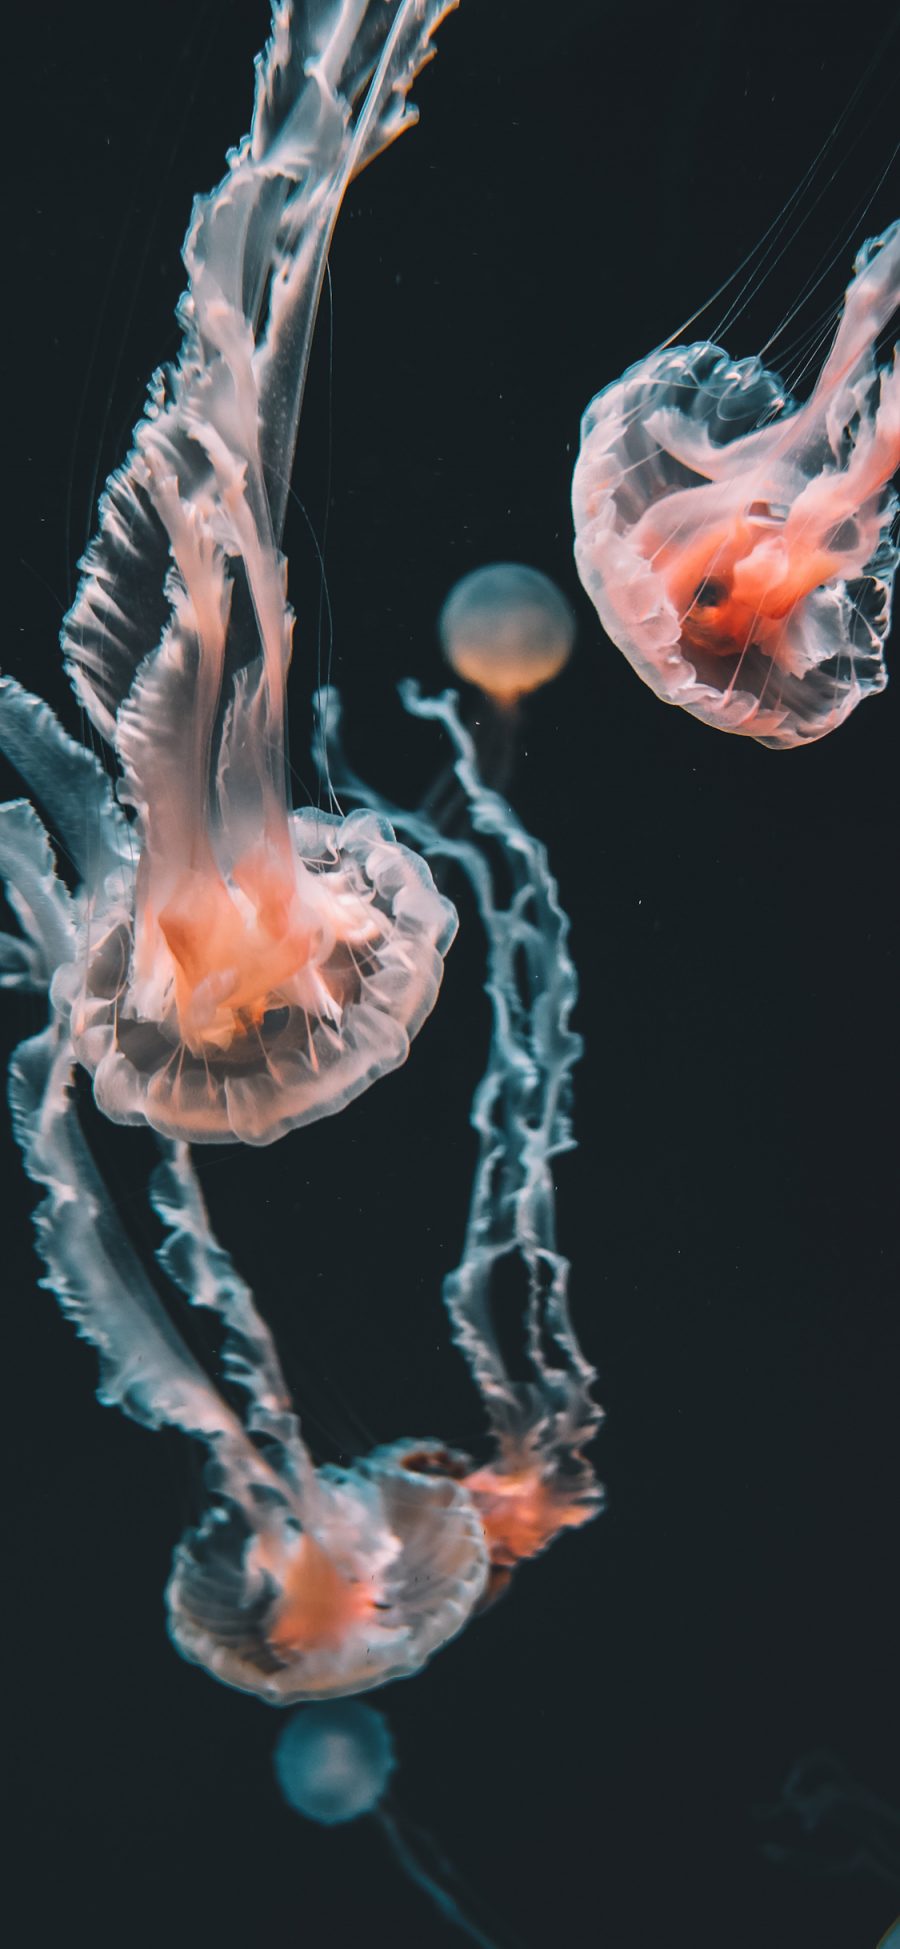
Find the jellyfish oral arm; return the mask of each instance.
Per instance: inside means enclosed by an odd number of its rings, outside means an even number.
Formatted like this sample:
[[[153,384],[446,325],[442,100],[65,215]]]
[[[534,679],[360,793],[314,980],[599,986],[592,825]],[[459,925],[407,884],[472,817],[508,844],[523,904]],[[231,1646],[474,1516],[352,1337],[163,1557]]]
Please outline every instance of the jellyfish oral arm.
[[[408,95],[415,78],[432,54],[431,38],[458,0],[406,0],[383,7],[370,0],[342,0],[337,9],[318,0],[313,37],[317,50],[305,60],[305,85],[290,118],[296,131],[291,194],[286,201],[275,242],[268,325],[256,355],[264,461],[275,535],[280,539],[314,324],[331,236],[343,195],[354,177],[418,119]],[[271,115],[276,140],[271,143],[281,167],[283,136],[277,122],[277,101],[299,56],[292,46],[288,8],[277,9],[267,77],[259,73],[257,101],[265,81],[269,109],[253,118],[265,143]],[[311,123],[331,167],[311,167],[307,130]],[[348,108],[367,87],[358,116],[351,120]]]
[[[224,1383],[244,1398],[243,1416],[228,1404],[194,1356],[137,1259],[84,1140],[72,1094],[72,1052],[57,1017],[41,1035],[22,1045],[12,1061],[10,1093],[14,1127],[28,1174],[46,1193],[34,1221],[46,1277],[63,1310],[100,1355],[100,1397],[149,1429],[173,1427],[200,1440],[208,1450],[206,1513],[178,1545],[167,1596],[171,1635],[181,1653],[223,1681],[273,1703],[358,1692],[414,1672],[465,1623],[484,1591],[488,1564],[482,1525],[472,1497],[454,1480],[411,1475],[391,1450],[377,1451],[351,1469],[315,1469],[301,1437],[272,1339],[251,1294],[214,1236],[186,1145],[167,1145],[150,1193],[166,1234],[160,1257],[163,1273],[195,1304],[217,1312],[225,1333],[220,1356]]]
[[[164,1311],[116,1217],[82,1135],[71,1099],[72,1054],[54,1022],[44,1032],[19,1047],[10,1066],[10,1099],[14,1128],[28,1175],[47,1195],[34,1216],[38,1242],[49,1285],[81,1336],[97,1347],[101,1362],[100,1399],[117,1406],[146,1427],[172,1426],[232,1452],[246,1450],[246,1461],[254,1461],[239,1424],[207,1378]]]
[[[601,1504],[601,1490],[582,1452],[603,1418],[590,1390],[596,1377],[577,1342],[568,1307],[568,1262],[557,1252],[552,1161],[573,1144],[569,1112],[572,1068],[582,1048],[568,1022],[577,994],[577,978],[568,948],[568,926],[543,848],[527,834],[508,804],[481,781],[471,740],[459,718],[453,693],[425,700],[413,684],[404,684],[400,694],[411,715],[440,723],[449,737],[474,834],[499,846],[512,879],[512,893],[505,906],[497,898],[485,848],[474,840],[444,834],[423,812],[408,812],[385,800],[382,808],[428,857],[442,856],[460,866],[472,884],[487,942],[492,1031],[488,1066],[475,1094],[471,1116],[479,1147],[462,1261],[445,1282],[444,1297],[453,1332],[481,1395],[497,1445],[497,1462],[464,1478],[480,1507],[494,1563],[510,1564],[545,1547],[562,1528],[588,1522]],[[513,1382],[501,1350],[493,1315],[495,1281],[507,1261],[523,1266],[526,1282],[524,1334],[534,1380]],[[346,762],[342,743],[340,698],[330,689],[316,698],[318,763],[338,792],[379,801]]]

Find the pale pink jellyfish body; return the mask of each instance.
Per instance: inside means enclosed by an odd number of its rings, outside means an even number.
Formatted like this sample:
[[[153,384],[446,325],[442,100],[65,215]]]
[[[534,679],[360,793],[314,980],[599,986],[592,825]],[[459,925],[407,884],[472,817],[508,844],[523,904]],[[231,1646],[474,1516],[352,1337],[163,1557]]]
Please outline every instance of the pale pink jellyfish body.
[[[860,251],[832,348],[809,399],[798,406],[758,358],[733,361],[715,344],[674,345],[653,353],[595,398],[585,413],[573,485],[576,566],[606,631],[656,694],[717,727],[749,735],[776,749],[822,737],[886,682],[883,659],[897,555],[893,477],[900,466],[900,364],[879,365],[876,342],[900,304],[900,223]]]
[[[435,999],[456,919],[421,862],[398,844],[385,822],[364,812],[346,821],[290,809],[286,791],[285,699],[293,626],[280,543],[310,343],[332,229],[347,185],[414,117],[405,98],[436,26],[455,0],[316,0],[293,17],[289,4],[275,4],[271,41],[258,62],[251,134],[229,155],[227,176],[215,191],[196,202],[183,253],[189,283],[178,312],[184,341],[176,364],[157,374],[126,465],[111,479],[62,640],[76,693],[122,768],[117,794],[134,816],[114,873],[88,881],[80,948],[59,974],[54,993],[103,1111],[120,1122],[148,1121],[161,1133],[197,1141],[269,1142],[291,1127],[335,1111],[403,1057]],[[37,765],[3,705],[0,737],[32,782]]]

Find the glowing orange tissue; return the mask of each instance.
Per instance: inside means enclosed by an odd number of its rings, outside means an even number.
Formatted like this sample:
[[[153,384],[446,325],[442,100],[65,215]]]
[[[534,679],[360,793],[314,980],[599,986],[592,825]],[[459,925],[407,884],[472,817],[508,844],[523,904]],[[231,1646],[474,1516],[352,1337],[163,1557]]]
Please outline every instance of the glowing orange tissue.
[[[895,474],[900,466],[900,362],[879,358],[879,339],[900,305],[900,222],[866,244],[857,257],[834,342],[809,398],[798,405],[758,357],[735,360],[711,343],[664,346],[597,395],[586,411],[572,489],[578,571],[607,633],[657,695],[713,725],[782,749],[822,737],[886,682],[883,657],[897,563]]]

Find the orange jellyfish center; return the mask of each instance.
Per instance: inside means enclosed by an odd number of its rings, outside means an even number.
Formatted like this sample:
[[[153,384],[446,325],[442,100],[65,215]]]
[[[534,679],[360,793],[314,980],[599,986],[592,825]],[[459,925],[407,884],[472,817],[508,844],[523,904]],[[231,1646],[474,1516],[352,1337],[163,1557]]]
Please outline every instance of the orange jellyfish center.
[[[236,896],[219,876],[190,871],[183,876],[177,890],[159,914],[159,926],[173,959],[176,1012],[183,1039],[198,1054],[203,1047],[224,1048],[259,1023],[278,996],[278,990],[310,960],[311,930],[303,922],[296,888],[272,862],[252,857],[235,869]]]
[[[364,1586],[343,1576],[325,1550],[310,1535],[302,1535],[285,1569],[280,1565],[281,1594],[266,1628],[266,1640],[278,1655],[287,1658],[321,1650],[337,1650],[352,1628],[375,1609],[374,1597]]]
[[[505,1474],[488,1466],[465,1477],[465,1488],[476,1503],[481,1519],[492,1564],[508,1566],[541,1553],[563,1528],[578,1527],[589,1521],[595,1512],[582,1501],[572,1501],[564,1494],[564,1484],[544,1478],[534,1463]]]
[[[762,636],[771,654],[777,658],[779,629],[798,603],[840,571],[841,558],[823,545],[815,533],[791,533],[783,512],[764,502],[752,502],[742,514],[711,529],[707,527],[692,541],[673,540],[662,547],[656,560],[670,599],[681,617],[685,641],[710,653],[727,655],[742,651],[757,636]]]

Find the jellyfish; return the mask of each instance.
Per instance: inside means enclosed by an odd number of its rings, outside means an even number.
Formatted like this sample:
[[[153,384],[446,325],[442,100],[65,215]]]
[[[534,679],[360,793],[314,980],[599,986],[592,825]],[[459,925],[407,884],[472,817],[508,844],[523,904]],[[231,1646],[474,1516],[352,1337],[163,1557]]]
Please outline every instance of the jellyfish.
[[[129,458],[108,484],[74,604],[63,625],[63,649],[76,696],[119,765],[118,797],[130,820],[111,867],[104,845],[87,862],[77,947],[58,968],[52,994],[103,1111],[118,1123],[146,1122],[171,1139],[267,1144],[291,1128],[336,1111],[401,1061],[435,1001],[456,918],[423,865],[367,810],[345,821],[289,807],[286,784],[286,684],[294,630],[280,545],[310,344],[332,231],[349,181],[416,118],[406,99],[437,26],[456,0],[335,0],[297,9],[275,0],[270,41],[258,61],[251,133],[232,151],[219,188],[196,200],[183,251],[188,286],[177,311],[183,339],[177,361],[155,375]],[[0,743],[38,797],[52,772],[58,731],[28,694],[8,684],[0,701]],[[86,821],[76,802],[58,835],[68,846]]]
[[[567,601],[551,579],[527,565],[500,563],[478,569],[457,582],[441,609],[438,628],[445,655],[457,675],[476,686],[500,705],[509,706],[558,675],[570,657],[574,639],[574,615]]]
[[[575,637],[575,616],[566,598],[549,577],[527,565],[503,562],[486,565],[463,577],[451,590],[438,617],[438,632],[444,656],[457,676],[479,692],[477,713],[468,719],[468,728],[474,741],[479,771],[497,791],[504,790],[510,781],[521,740],[521,701],[559,675],[570,659]],[[452,765],[435,781],[423,808],[443,830],[448,830],[456,813],[464,808],[464,797]]]
[[[557,1251],[553,1164],[574,1142],[571,1123],[571,1076],[582,1042],[569,1023],[577,995],[577,977],[568,946],[569,925],[543,847],[527,833],[511,808],[480,776],[472,738],[462,723],[453,693],[426,700],[412,683],[400,692],[411,715],[443,726],[454,752],[454,769],[468,809],[471,836],[452,835],[436,824],[427,810],[409,811],[380,798],[350,767],[343,748],[340,698],[334,689],[318,693],[317,708],[319,768],[340,796],[376,804],[429,859],[452,862],[466,874],[474,893],[487,944],[486,988],[493,1013],[488,1065],[474,1097],[471,1120],[479,1142],[462,1259],[444,1283],[444,1299],[454,1337],[469,1366],[487,1415],[493,1446],[492,1459],[481,1467],[446,1450],[396,1449],[409,1469],[456,1473],[475,1500],[484,1525],[496,1589],[516,1564],[543,1551],[562,1530],[589,1522],[602,1505],[602,1492],[584,1452],[603,1416],[590,1390],[597,1376],[578,1344],[568,1305],[569,1262]],[[494,1314],[497,1283],[504,1273],[520,1268],[525,1274],[524,1329],[531,1379],[514,1380],[501,1347]],[[512,890],[504,902],[490,863],[489,846],[497,848]]]
[[[423,1830],[416,1828],[391,1805],[388,1790],[397,1765],[394,1741],[385,1716],[371,1707],[349,1700],[312,1706],[291,1714],[278,1736],[273,1761],[277,1784],[287,1805],[303,1817],[327,1827],[349,1823],[367,1817],[375,1821],[403,1871],[433,1902],[444,1920],[485,1949],[497,1949],[493,1938],[486,1935],[473,1917],[472,1902],[448,1860]]]
[[[862,699],[884,688],[884,655],[897,562],[897,497],[891,482],[900,463],[900,363],[880,364],[876,344],[900,304],[900,222],[859,251],[834,341],[808,401],[798,404],[758,357],[733,360],[715,344],[667,345],[649,355],[594,398],[584,415],[572,489],[578,573],[609,636],[658,696],[711,724],[780,750],[817,739],[839,726]]]
[[[100,1399],[150,1429],[173,1427],[203,1443],[207,1451],[207,1511],[177,1547],[167,1597],[170,1634],[179,1652],[223,1682],[273,1704],[357,1693],[414,1672],[465,1623],[486,1586],[487,1562],[481,1523],[466,1489],[448,1477],[411,1476],[390,1449],[376,1450],[350,1468],[314,1468],[292,1408],[274,1343],[249,1291],[212,1232],[187,1145],[168,1142],[151,1185],[151,1201],[166,1231],[159,1259],[170,1286],[217,1315],[224,1330],[222,1369],[227,1384],[246,1403],[243,1414],[229,1405],[190,1350],[127,1238],[84,1137],[71,1093],[73,1052],[58,1019],[15,1051],[9,1076],[14,1129],[29,1176],[46,1191],[34,1219],[46,1280],[78,1331],[101,1355]],[[36,820],[24,835],[36,854],[46,843]]]

